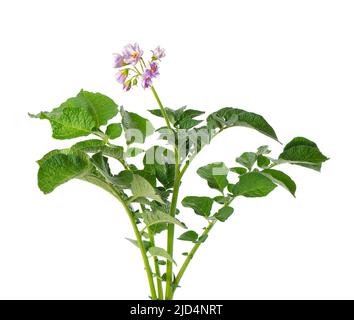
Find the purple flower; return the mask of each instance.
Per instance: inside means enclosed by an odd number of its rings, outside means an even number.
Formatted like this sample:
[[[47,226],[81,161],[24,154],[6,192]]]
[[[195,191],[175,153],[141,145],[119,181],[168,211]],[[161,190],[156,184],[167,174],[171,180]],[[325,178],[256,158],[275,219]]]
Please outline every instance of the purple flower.
[[[142,51],[137,43],[133,44],[135,45],[130,44],[126,45],[123,50],[123,54],[124,62],[127,64],[136,64],[142,56],[143,54],[143,49]]]
[[[124,57],[123,56],[119,54],[115,54],[114,57],[114,68],[119,68],[125,66],[126,64],[124,60]]]
[[[156,78],[159,74],[158,66],[157,63],[153,62],[150,63],[150,68],[145,70],[142,80],[142,84],[145,89],[151,87],[152,83],[152,78]]]
[[[153,59],[155,60],[159,60],[164,57],[165,57],[166,53],[165,55],[165,49],[160,48],[160,46],[159,46],[154,50],[152,51],[153,55]]]
[[[119,83],[124,84],[125,80],[126,81],[128,74],[129,70],[127,69],[123,69],[125,70],[119,70],[116,75],[116,79]]]
[[[152,83],[152,80],[150,75],[149,70],[146,70],[143,75],[142,78],[142,85],[144,89],[151,87]]]

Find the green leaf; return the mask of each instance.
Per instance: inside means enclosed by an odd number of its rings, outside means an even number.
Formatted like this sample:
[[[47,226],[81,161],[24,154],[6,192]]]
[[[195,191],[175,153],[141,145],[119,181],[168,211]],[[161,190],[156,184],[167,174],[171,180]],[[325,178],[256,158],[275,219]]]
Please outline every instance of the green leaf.
[[[236,158],[236,162],[244,166],[250,171],[251,171],[253,166],[257,160],[257,154],[253,152],[244,152],[240,157]]]
[[[144,143],[147,136],[149,136],[154,133],[154,128],[150,121],[146,119],[135,113],[125,111],[122,107],[121,111],[122,117],[122,123],[125,133],[127,144],[136,143]]]
[[[222,222],[224,222],[231,216],[234,211],[235,210],[231,207],[227,206],[226,207],[222,207],[215,215],[215,218]]]
[[[205,235],[201,235],[198,240],[197,242],[199,243],[203,243],[207,240],[208,236],[208,234],[203,234]]]
[[[191,230],[188,231],[180,235],[181,236],[177,239],[184,241],[189,241],[193,242],[197,241],[198,237],[198,235],[195,231]]]
[[[163,223],[174,224],[179,226],[185,229],[187,228],[185,224],[170,215],[163,212],[159,210],[149,211],[145,210],[142,215],[147,228],[153,225]]]
[[[170,150],[166,148],[159,146],[154,146],[147,150],[143,160],[144,166],[145,171],[149,172],[157,178],[165,188],[170,188],[174,185],[175,171],[175,160],[174,153]]]
[[[213,203],[213,199],[208,197],[187,196],[182,200],[182,204],[184,207],[188,207],[193,209],[195,213],[202,216],[207,217],[209,216],[212,208]]]
[[[159,202],[163,204],[164,203],[160,196],[157,193],[154,187],[144,178],[140,175],[135,173],[134,172],[133,177],[131,184],[131,190],[133,194],[133,197],[131,201],[133,201],[133,200],[141,197],[145,198],[149,198]]]
[[[140,154],[144,152],[144,150],[139,148],[133,147],[129,148],[128,148],[127,152],[125,154],[126,157],[135,157]]]
[[[52,137],[56,139],[69,139],[84,136],[91,134],[95,127],[95,121],[91,115],[86,109],[80,108],[66,108],[61,108],[55,109],[51,112],[42,112],[36,115],[29,115],[33,118],[48,119],[52,127]]]
[[[166,113],[168,118],[171,123],[171,124],[175,124],[176,121],[175,116],[175,111],[169,108],[165,108]],[[155,116],[163,118],[164,117],[160,109],[155,109],[151,110],[147,110],[152,114],[155,115]]]
[[[152,246],[151,242],[149,241],[147,241],[143,240],[143,244],[145,251],[148,251]],[[137,240],[132,239],[128,238],[124,238],[130,242],[138,248],[140,248]]]
[[[295,197],[296,187],[296,185],[294,181],[286,174],[281,171],[276,170],[272,169],[266,169],[260,172],[269,178],[275,183],[282,186],[283,187],[287,190]]]
[[[187,118],[180,120],[178,123],[178,128],[181,129],[187,129],[187,130],[192,128],[196,126],[202,122],[203,122],[202,120],[198,120],[189,118]]]
[[[267,168],[269,166],[270,162],[270,161],[267,157],[262,155],[258,155],[257,158],[257,166],[261,168]]]
[[[206,179],[210,188],[218,189],[221,193],[228,184],[227,178],[228,170],[224,163],[220,162],[216,162],[218,163],[212,163],[202,167],[197,170],[198,175],[204,179]]]
[[[240,175],[247,173],[247,169],[243,167],[232,167],[234,168],[230,168],[230,171],[234,172]]]
[[[38,185],[41,191],[46,194],[52,192],[55,188],[64,183],[74,178],[79,178],[83,176],[89,172],[92,168],[92,167],[88,158],[85,154],[81,153],[69,154],[56,153],[58,154],[53,154],[44,161],[41,161],[40,166],[38,173]]]
[[[124,151],[123,147],[119,146],[107,146],[102,140],[94,139],[89,139],[91,140],[87,140],[79,142],[73,145],[71,148],[72,151],[80,151],[88,153],[93,153],[102,152],[103,155],[108,156],[114,158],[118,160],[122,160]]]
[[[232,186],[230,191],[236,196],[240,196],[242,195],[246,197],[262,197],[268,195],[277,185],[270,179],[264,175],[258,172],[249,172],[239,177],[239,181],[234,185]]]
[[[118,112],[118,108],[114,101],[104,95],[97,93],[92,93],[82,90],[76,97],[70,98],[58,107],[49,112],[42,112],[37,115],[30,115],[31,117],[49,120],[52,127],[52,137],[58,139],[69,139],[88,135],[97,129],[102,125],[106,124],[108,120],[115,116]]]
[[[181,129],[190,129],[202,122],[202,120],[198,120],[194,119],[194,118],[203,114],[204,114],[204,112],[197,110],[191,109],[190,109],[183,111],[178,117],[175,126]]]
[[[93,116],[96,122],[97,128],[102,125],[108,124],[106,123],[118,114],[118,107],[116,103],[110,98],[100,93],[94,93],[82,90],[81,90],[76,98],[80,100],[80,105],[84,106]]]
[[[173,260],[172,258],[166,250],[162,248],[158,247],[150,247],[148,251],[152,256],[158,256],[164,258],[169,261],[174,263],[175,264],[176,264]]]
[[[117,138],[121,136],[122,132],[122,125],[119,123],[113,123],[107,126],[105,134],[112,140]]]
[[[276,134],[273,129],[263,117],[257,114],[243,110],[234,108],[223,108],[216,112],[215,112],[208,116],[207,121],[209,128],[213,129],[217,128],[222,129],[235,126],[239,126],[252,128],[267,136],[268,136],[278,141]]]
[[[69,149],[54,149],[46,154],[39,160],[37,160],[37,162],[40,166],[47,160],[53,156],[59,154],[68,154],[72,151]]]
[[[330,159],[323,155],[315,143],[305,138],[301,137],[296,137],[285,146],[283,152],[279,156],[279,163],[285,162],[310,168],[320,172],[322,163]]]

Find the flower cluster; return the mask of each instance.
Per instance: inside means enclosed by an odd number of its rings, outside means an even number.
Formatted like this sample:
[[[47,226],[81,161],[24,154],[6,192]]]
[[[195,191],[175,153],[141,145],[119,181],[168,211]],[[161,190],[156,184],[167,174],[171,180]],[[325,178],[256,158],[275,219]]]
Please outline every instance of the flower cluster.
[[[114,54],[114,68],[118,69],[116,76],[116,80],[123,85],[123,90],[128,91],[132,88],[130,87],[137,85],[139,80],[141,80],[141,84],[145,89],[152,86],[152,80],[159,75],[159,67],[158,63],[165,55],[165,50],[159,46],[154,50],[152,50],[152,55],[147,64],[143,58],[143,50],[141,50],[139,46],[136,42],[135,44],[129,44],[125,46],[121,54]]]

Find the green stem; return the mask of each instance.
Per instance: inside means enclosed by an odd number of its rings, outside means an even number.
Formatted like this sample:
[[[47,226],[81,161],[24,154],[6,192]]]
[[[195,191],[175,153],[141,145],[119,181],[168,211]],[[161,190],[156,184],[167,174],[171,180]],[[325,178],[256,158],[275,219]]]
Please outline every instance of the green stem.
[[[154,259],[154,263],[156,276],[157,288],[158,294],[158,298],[159,300],[163,300],[164,296],[163,295],[163,289],[161,277],[160,268],[158,263],[158,259],[155,255],[153,258]],[[154,236],[150,230],[149,228],[148,231],[150,242],[152,246],[155,246],[155,241]]]
[[[152,85],[151,89],[158,104],[161,112],[164,118],[168,128],[171,130],[172,130],[172,127],[169,120],[165,109],[161,102],[161,101],[154,87]]]
[[[174,287],[171,294],[170,299],[174,299],[173,298],[174,293],[180,282],[189,264],[202,243],[203,242],[196,242],[189,254],[188,255],[181,268],[177,275],[174,283]],[[210,221],[209,225],[204,231],[202,235],[203,238],[206,237],[214,226],[216,224],[217,220],[215,220],[211,222]]]
[[[175,166],[175,176],[170,210],[170,214],[173,218],[175,216],[178,198],[181,177],[180,173],[179,156],[178,148],[174,144]],[[173,292],[172,288],[173,274],[173,264],[171,261],[167,261],[166,274],[166,282],[165,299],[169,299]],[[174,237],[174,224],[168,224],[167,245],[167,251],[169,255],[173,258]],[[171,130],[173,130],[165,109],[154,87],[152,85],[151,89],[158,104],[161,112],[165,120],[167,127]]]

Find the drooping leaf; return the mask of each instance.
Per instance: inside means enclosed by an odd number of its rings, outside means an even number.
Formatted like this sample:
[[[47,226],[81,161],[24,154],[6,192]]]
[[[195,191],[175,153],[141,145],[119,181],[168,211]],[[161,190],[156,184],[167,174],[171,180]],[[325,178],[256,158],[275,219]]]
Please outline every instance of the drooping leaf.
[[[227,175],[228,173],[228,169],[223,162],[217,162],[216,163],[212,163],[202,167],[197,170],[198,175],[204,179],[206,179],[208,183],[209,187],[219,190],[221,192],[223,192],[224,188],[228,185]]]
[[[182,204],[184,207],[188,207],[193,209],[195,213],[202,216],[207,217],[209,216],[212,208],[213,203],[213,199],[208,197],[188,196],[182,200]]]
[[[80,151],[88,153],[93,153],[102,152],[103,155],[108,156],[114,158],[118,160],[122,160],[124,151],[123,147],[119,146],[111,146],[113,145],[107,146],[102,140],[94,139],[89,139],[91,140],[87,140],[79,142],[73,145],[71,148],[72,151]]]
[[[253,152],[244,152],[240,157],[236,158],[236,162],[244,166],[250,171],[257,160],[257,154]]]
[[[44,161],[40,162],[40,167],[38,173],[38,185],[41,191],[46,194],[52,192],[55,188],[64,183],[74,178],[79,178],[83,176],[89,172],[92,168],[91,164],[88,158],[85,154],[81,153],[71,153],[67,154],[63,153],[56,153],[49,157]]]
[[[262,197],[268,195],[277,185],[270,179],[261,173],[257,172],[249,172],[239,177],[239,181],[229,189],[235,196],[256,197]]]
[[[121,136],[122,132],[122,125],[119,123],[112,123],[107,126],[105,134],[112,140],[117,138]]]
[[[278,141],[276,134],[273,129],[263,117],[257,114],[243,110],[234,108],[223,108],[216,112],[215,112],[208,116],[207,121],[209,128],[213,129],[217,128],[222,129],[235,126],[240,126],[252,128]]]
[[[193,242],[197,241],[199,236],[198,235],[195,231],[191,230],[188,231],[180,235],[178,239],[184,241],[189,241]]]
[[[149,227],[153,225],[161,223],[174,224],[179,226],[185,229],[187,228],[185,224],[170,215],[158,210],[151,211],[145,210],[142,215],[145,223],[147,227]]]
[[[125,133],[127,144],[136,143],[144,143],[146,138],[154,132],[154,128],[150,121],[146,119],[135,113],[125,111],[122,107],[121,111],[122,117],[122,123]]]
[[[260,172],[265,175],[269,178],[275,183],[282,186],[283,187],[287,190],[295,197],[296,188],[296,184],[295,183],[288,175],[281,171],[272,169],[264,169],[264,170]]]
[[[164,249],[159,247],[150,247],[148,250],[149,253],[153,256],[158,256],[166,259],[167,260],[176,264],[173,260],[169,253]]]
[[[138,198],[142,197],[143,198],[148,198],[152,199],[161,203],[164,203],[160,196],[157,193],[154,187],[144,178],[140,175],[135,173],[134,172],[133,177],[131,184],[131,190],[133,194],[133,198],[131,201]]]
[[[234,211],[235,210],[231,207],[228,206],[224,207],[223,207],[220,209],[218,211],[215,215],[215,218],[222,222],[224,222],[231,216]]]
[[[91,159],[92,162],[96,168],[104,178],[112,184],[119,187],[124,188],[129,188],[133,179],[133,173],[127,170],[124,170],[117,175],[112,175],[107,158],[103,156],[102,152],[97,152],[99,153],[94,154]]]
[[[320,172],[322,163],[330,159],[323,155],[315,143],[305,138],[301,137],[296,137],[285,146],[283,152],[279,156],[279,162],[285,162],[310,168]]]
[[[40,166],[47,160],[53,156],[57,154],[68,154],[72,151],[69,149],[55,149],[53,150],[52,150],[46,154],[39,160],[37,160],[37,162]]]

